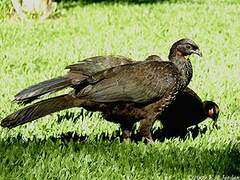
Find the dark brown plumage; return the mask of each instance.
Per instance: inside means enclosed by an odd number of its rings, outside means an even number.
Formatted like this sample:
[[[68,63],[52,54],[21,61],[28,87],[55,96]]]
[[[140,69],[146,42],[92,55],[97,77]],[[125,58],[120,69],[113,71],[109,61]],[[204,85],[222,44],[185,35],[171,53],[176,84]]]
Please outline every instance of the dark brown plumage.
[[[182,39],[175,43],[172,47],[169,54],[170,62],[150,61],[138,62],[131,64],[122,65],[98,72],[89,76],[86,72],[82,73],[84,70],[75,65],[69,66],[70,70],[69,74],[61,79],[67,79],[65,84],[61,82],[58,87],[59,80],[55,81],[56,79],[43,82],[19,93],[16,97],[17,101],[27,101],[49,92],[60,90],[71,85],[75,90],[70,94],[42,101],[22,109],[10,115],[3,120],[1,125],[10,128],[36,119],[57,111],[72,107],[84,107],[91,110],[99,110],[104,112],[108,120],[108,107],[113,107],[112,112],[121,112],[121,116],[125,117],[129,120],[127,123],[121,124],[124,132],[125,137],[128,137],[132,126],[135,122],[141,120],[141,135],[151,140],[150,128],[156,119],[160,116],[162,112],[175,98],[178,93],[185,89],[192,77],[192,67],[190,61],[184,57],[193,53],[200,55],[198,46],[192,41],[188,39]],[[44,108],[49,110],[45,112]]]
[[[29,103],[35,100],[41,96],[46,94],[48,93],[52,93],[58,91],[59,91],[68,87],[74,87],[87,78],[98,72],[117,66],[126,64],[130,64],[134,62],[132,59],[124,57],[125,56],[97,56],[95,57],[87,58],[76,64],[70,65],[65,68],[70,70],[69,71],[65,76],[59,76],[59,77],[44,81],[35,85],[29,87],[21,91],[16,95],[15,96],[15,101],[21,103]]]
[[[199,124],[207,118],[209,117],[210,118],[216,123],[219,113],[219,109],[218,105],[214,102],[210,101],[202,101],[200,97],[192,90],[190,88],[186,88],[186,89],[178,94],[175,101],[167,108],[164,111],[159,119],[160,119],[163,126],[163,131],[166,137],[178,136],[185,133],[186,132],[188,127]]]

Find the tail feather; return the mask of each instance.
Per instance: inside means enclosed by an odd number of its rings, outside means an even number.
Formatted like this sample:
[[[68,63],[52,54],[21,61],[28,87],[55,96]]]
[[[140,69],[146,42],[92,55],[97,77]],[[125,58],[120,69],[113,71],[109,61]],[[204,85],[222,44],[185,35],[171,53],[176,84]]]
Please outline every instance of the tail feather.
[[[3,127],[11,128],[27,123],[55,112],[74,107],[77,107],[81,105],[81,100],[73,97],[74,96],[68,95],[61,95],[63,96],[59,96],[41,101],[31,105],[19,110],[14,113],[11,114],[2,120],[1,125]]]
[[[70,79],[67,77],[56,77],[58,78],[51,79],[37,84],[29,87],[28,88],[23,90],[16,95],[15,96],[15,101],[19,102],[28,103],[36,99],[42,95],[52,92],[55,92],[63,89],[67,87],[71,86],[71,79]]]

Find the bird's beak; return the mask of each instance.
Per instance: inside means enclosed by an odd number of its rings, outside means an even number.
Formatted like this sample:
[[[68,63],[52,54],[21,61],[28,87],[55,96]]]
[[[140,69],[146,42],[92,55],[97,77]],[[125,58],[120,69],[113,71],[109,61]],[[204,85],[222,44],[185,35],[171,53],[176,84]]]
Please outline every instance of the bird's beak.
[[[192,53],[197,55],[201,57],[202,57],[202,52],[198,49],[194,50],[192,50]]]

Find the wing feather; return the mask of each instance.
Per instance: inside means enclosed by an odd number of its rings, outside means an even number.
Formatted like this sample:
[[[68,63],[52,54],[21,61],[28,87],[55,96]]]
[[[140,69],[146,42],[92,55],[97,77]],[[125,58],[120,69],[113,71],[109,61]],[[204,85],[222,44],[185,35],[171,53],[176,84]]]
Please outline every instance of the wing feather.
[[[146,61],[133,64],[130,64],[109,69],[98,74],[87,80],[91,83],[85,88],[79,91],[78,96],[83,97],[96,102],[110,102],[125,101],[129,101],[137,103],[146,103],[151,101],[160,99],[166,92],[172,89],[178,89],[172,87],[176,86],[179,80],[179,72],[173,63],[169,62],[151,61]]]

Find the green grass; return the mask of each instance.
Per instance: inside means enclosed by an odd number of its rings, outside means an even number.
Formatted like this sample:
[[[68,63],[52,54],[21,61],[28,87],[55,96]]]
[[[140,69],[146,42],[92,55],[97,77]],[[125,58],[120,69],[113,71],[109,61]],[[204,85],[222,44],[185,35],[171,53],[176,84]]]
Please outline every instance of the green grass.
[[[183,37],[187,37],[196,41],[203,53],[203,58],[191,57],[194,70],[194,76],[190,85],[203,99],[212,100],[219,104],[221,111],[219,122],[220,129],[208,131],[194,140],[190,137],[185,140],[177,139],[168,140],[151,145],[146,145],[142,143],[121,144],[118,139],[110,141],[101,140],[100,134],[106,133],[110,136],[115,136],[118,125],[104,121],[98,113],[92,114],[83,110],[73,109],[49,116],[35,122],[10,130],[0,128],[0,179],[54,179],[58,178],[89,179],[157,179],[166,177],[170,178],[203,178],[203,179],[240,176],[240,112],[239,108],[240,96],[239,74],[240,64],[240,30],[239,15],[240,3],[234,0],[214,1],[192,0],[191,2],[181,1],[174,3],[167,1],[160,3],[115,3],[111,2],[99,3],[61,3],[58,16],[44,22],[36,20],[30,20],[22,22],[8,15],[6,6],[2,4],[0,20],[0,73],[1,119],[20,107],[12,102],[13,95],[23,88],[43,80],[66,73],[64,67],[87,57],[98,55],[119,54],[141,60],[151,54],[158,54],[167,59],[169,48],[173,42]],[[69,140],[63,140],[62,135],[72,131],[81,136],[85,135],[90,137],[85,141],[75,141],[74,137]],[[202,125],[209,125],[211,121],[206,121]]]

